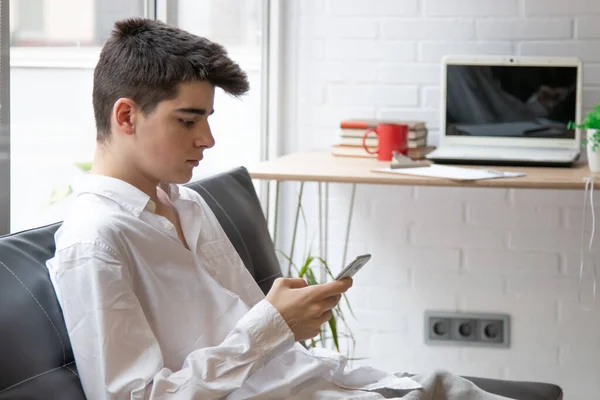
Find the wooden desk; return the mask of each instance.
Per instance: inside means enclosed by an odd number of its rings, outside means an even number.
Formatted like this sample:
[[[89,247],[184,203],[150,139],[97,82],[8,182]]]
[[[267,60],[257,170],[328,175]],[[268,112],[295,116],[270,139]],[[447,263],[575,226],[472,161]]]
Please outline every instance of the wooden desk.
[[[371,171],[376,168],[388,168],[391,162],[382,162],[369,158],[359,158],[334,156],[326,152],[306,152],[287,155],[261,163],[249,169],[252,179],[275,181],[275,206],[273,232],[273,241],[277,239],[277,223],[279,191],[279,182],[284,181],[299,181],[300,185],[291,248],[289,255],[293,258],[298,222],[302,201],[304,182],[317,182],[319,186],[319,227],[320,249],[326,249],[320,252],[322,256],[327,257],[328,217],[328,183],[352,183],[352,190],[345,237],[342,268],[345,265],[357,184],[378,184],[422,186],[500,188],[559,189],[569,189],[584,190],[586,185],[585,178],[592,175],[585,161],[580,161],[572,168],[512,167],[489,167],[505,171],[524,172],[525,176],[514,178],[505,178],[470,181],[459,181],[442,178],[423,177]],[[325,183],[324,217],[320,214],[323,204],[321,183]],[[267,220],[270,221],[270,204],[267,200],[266,209]],[[476,165],[471,168],[481,168]]]
[[[371,169],[389,167],[390,162],[380,162],[375,159],[334,156],[326,152],[312,152],[286,155],[279,158],[261,163],[249,169],[252,178],[257,179],[281,181],[322,182],[329,182],[363,184],[381,184],[427,186],[457,186],[503,188],[565,189],[585,189],[585,183],[584,178],[591,175],[586,162],[578,162],[573,168],[508,167],[502,166],[489,167],[506,171],[525,172],[525,177],[493,179],[474,181],[457,181],[439,178],[422,177],[376,172]]]

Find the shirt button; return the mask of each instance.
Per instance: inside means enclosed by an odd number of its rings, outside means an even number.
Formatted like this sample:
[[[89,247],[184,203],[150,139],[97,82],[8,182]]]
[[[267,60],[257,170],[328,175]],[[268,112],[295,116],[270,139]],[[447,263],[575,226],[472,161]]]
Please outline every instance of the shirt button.
[[[147,208],[150,212],[155,213],[156,211],[156,204],[151,200],[149,200],[147,206]]]
[[[172,223],[168,222],[166,225],[166,229],[170,230],[174,229],[174,225]]]

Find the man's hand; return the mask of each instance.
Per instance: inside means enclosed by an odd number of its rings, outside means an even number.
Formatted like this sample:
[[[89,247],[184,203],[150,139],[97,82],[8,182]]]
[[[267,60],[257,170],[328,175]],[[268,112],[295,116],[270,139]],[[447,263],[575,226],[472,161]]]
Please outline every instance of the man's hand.
[[[302,341],[318,336],[321,326],[331,318],[332,310],[339,302],[343,293],[347,291],[352,285],[352,279],[348,278],[323,284],[308,286],[304,280],[299,278],[277,278],[274,283],[266,298],[280,313],[294,334],[296,341]]]

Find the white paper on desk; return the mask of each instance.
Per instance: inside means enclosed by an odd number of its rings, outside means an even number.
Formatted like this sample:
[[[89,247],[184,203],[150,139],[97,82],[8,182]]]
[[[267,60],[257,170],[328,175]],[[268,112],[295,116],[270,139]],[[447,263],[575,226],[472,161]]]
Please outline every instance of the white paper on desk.
[[[395,169],[387,168],[375,169],[374,171],[398,174],[432,177],[452,179],[453,180],[475,180],[488,179],[507,178],[525,176],[525,174],[520,172],[509,172],[471,168],[466,168],[433,164],[428,167],[405,168]]]

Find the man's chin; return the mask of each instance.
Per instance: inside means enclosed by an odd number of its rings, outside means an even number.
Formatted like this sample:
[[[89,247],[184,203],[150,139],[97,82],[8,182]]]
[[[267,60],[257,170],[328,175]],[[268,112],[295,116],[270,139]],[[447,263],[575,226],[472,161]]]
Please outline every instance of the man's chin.
[[[173,174],[169,176],[163,176],[160,182],[163,182],[173,184],[185,184],[189,182],[192,178],[192,174],[193,173],[189,172],[187,173],[183,173]]]
[[[190,182],[191,178],[192,180],[193,175],[192,171],[188,171],[190,172],[187,172],[180,174],[176,178],[172,183],[179,184],[184,184]]]

